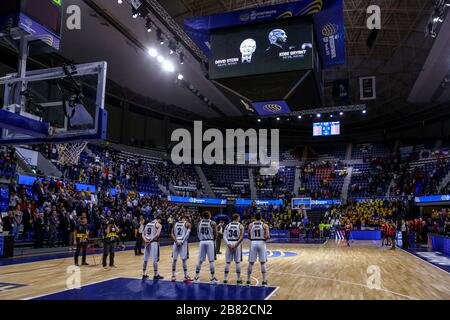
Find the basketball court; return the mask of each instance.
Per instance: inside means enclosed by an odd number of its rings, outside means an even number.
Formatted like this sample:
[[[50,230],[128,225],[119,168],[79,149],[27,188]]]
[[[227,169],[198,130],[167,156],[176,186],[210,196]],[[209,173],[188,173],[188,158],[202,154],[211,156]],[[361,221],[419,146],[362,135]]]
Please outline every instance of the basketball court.
[[[235,280],[234,267],[231,268],[229,285],[218,284],[214,285],[208,283],[208,267],[204,265],[200,284],[185,284],[180,281],[174,283],[170,282],[171,268],[171,246],[162,246],[159,271],[166,279],[159,281],[141,281],[142,257],[137,257],[130,251],[116,252],[116,269],[105,270],[98,264],[101,258],[99,253],[87,256],[90,266],[81,268],[81,289],[67,289],[68,269],[73,263],[73,257],[61,258],[32,262],[32,258],[21,264],[21,257],[15,258],[14,264],[0,266],[0,299],[103,300],[125,300],[129,299],[160,300],[319,300],[450,300],[450,274],[442,269],[401,249],[391,250],[380,248],[379,243],[370,241],[355,241],[349,249],[344,242],[329,241],[321,245],[309,244],[268,244],[268,275],[269,287],[260,287],[261,278],[257,264],[253,273],[252,286],[234,286]],[[373,274],[369,268],[374,266],[379,267],[381,280],[379,289],[371,287],[369,277]],[[192,275],[197,259],[197,244],[193,243],[190,247],[189,271]],[[224,256],[219,254],[216,263],[216,272],[219,279],[223,279]],[[248,254],[248,242],[244,244],[243,269],[244,275],[247,266]]]

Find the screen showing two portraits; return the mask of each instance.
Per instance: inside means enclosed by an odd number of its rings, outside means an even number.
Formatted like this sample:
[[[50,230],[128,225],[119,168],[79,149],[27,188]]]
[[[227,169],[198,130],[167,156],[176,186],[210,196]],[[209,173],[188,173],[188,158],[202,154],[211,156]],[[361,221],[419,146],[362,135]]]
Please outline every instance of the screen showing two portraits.
[[[216,30],[212,30],[211,44],[210,75],[211,79],[231,78],[244,76],[285,72],[299,70],[313,69],[313,53],[314,47],[313,26],[309,19],[288,19],[262,24]]]

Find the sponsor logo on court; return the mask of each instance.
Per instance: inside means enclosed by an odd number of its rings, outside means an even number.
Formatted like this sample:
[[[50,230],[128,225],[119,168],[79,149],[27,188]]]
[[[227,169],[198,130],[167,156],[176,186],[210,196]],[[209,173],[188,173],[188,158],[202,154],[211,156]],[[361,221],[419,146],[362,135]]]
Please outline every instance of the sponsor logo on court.
[[[8,283],[0,282],[0,292],[4,292],[13,290],[19,288],[27,286],[27,285],[22,284]]]
[[[288,258],[298,256],[298,253],[294,252],[285,251],[281,251],[275,250],[276,251],[267,250],[267,257],[270,258]],[[249,255],[249,251],[244,251],[243,254],[244,256],[248,256]]]
[[[450,266],[450,258],[440,253],[434,252],[416,252],[415,254],[423,258],[429,262],[435,264],[443,266]]]

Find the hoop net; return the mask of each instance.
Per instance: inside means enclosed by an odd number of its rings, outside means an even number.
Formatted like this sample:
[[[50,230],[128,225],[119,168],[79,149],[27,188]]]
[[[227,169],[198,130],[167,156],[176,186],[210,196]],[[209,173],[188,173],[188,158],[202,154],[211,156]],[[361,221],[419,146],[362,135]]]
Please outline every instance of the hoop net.
[[[81,142],[77,143],[71,143],[59,144],[56,146],[58,151],[58,162],[63,165],[74,165],[78,164],[80,157],[81,154],[85,148],[87,146],[88,142]]]

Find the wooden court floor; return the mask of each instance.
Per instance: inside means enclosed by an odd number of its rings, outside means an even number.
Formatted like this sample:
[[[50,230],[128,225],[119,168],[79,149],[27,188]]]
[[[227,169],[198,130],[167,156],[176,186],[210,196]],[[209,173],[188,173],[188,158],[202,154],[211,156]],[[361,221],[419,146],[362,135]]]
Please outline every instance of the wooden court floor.
[[[279,288],[270,298],[275,300],[330,299],[358,300],[365,299],[389,300],[408,299],[450,299],[450,274],[400,249],[394,251],[378,247],[375,243],[367,241],[357,241],[349,249],[343,242],[329,241],[322,245],[282,244],[267,244],[271,257],[268,262],[268,284]],[[0,299],[25,299],[61,291],[66,289],[67,269],[73,262],[73,258],[66,258],[0,267],[0,283],[24,284],[25,286],[0,292]],[[88,256],[89,266],[81,268],[81,284],[83,285],[117,277],[129,277],[136,278],[141,276],[142,257],[135,257],[133,251],[125,251],[116,253],[116,264],[118,268],[105,270],[99,264],[101,255]],[[171,275],[171,246],[161,248],[160,274],[169,279]],[[190,244],[189,273],[192,277],[197,259],[198,244]],[[222,253],[216,262],[216,272],[219,280],[223,280],[224,257]],[[209,280],[209,266],[204,262],[200,279],[205,282]],[[253,271],[253,284],[259,284],[261,280],[258,264]],[[379,270],[380,287],[373,281],[374,271]],[[244,256],[242,267],[244,276],[246,273],[248,257]],[[231,266],[230,283],[235,283],[234,265]],[[178,265],[178,278],[182,279],[181,260]],[[247,241],[244,245],[244,252],[248,250]],[[148,274],[152,275],[151,262]]]

